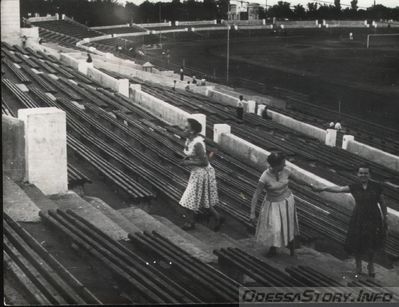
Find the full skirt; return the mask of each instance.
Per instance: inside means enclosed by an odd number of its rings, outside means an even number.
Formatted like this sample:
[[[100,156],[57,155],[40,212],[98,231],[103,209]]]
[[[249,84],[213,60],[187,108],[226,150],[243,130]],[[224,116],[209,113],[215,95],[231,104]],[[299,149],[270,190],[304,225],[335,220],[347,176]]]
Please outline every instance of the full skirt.
[[[263,202],[261,211],[258,220],[255,237],[258,244],[265,246],[269,246],[282,247],[287,246],[289,242],[293,240],[299,233],[299,227],[294,197],[292,194],[283,200],[278,202],[271,202],[265,199]]]
[[[195,168],[191,171],[189,180],[185,191],[183,194],[179,204],[184,207],[197,212],[201,209],[205,208],[209,208],[215,206],[218,202],[218,196],[216,180],[215,172],[214,168],[210,164],[206,167],[199,167]]]

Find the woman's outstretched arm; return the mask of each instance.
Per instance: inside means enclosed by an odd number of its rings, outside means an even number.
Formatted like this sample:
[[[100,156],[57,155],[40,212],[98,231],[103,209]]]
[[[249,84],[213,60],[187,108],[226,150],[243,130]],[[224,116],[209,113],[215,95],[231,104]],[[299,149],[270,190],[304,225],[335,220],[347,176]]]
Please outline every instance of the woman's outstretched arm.
[[[258,204],[259,197],[261,194],[263,190],[265,184],[263,182],[259,181],[257,185],[257,187],[252,198],[251,204],[250,219],[251,220],[253,221],[255,218],[255,213],[257,202]]]
[[[349,186],[328,186],[330,187],[325,186],[323,187],[312,187],[313,191],[318,192],[324,192],[341,193],[346,193],[350,192],[350,190]]]

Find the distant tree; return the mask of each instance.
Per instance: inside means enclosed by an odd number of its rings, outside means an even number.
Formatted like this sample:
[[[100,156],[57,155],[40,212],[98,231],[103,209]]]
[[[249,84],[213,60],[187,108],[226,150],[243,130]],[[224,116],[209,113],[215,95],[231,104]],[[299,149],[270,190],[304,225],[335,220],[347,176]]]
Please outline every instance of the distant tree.
[[[308,3],[307,6],[308,7],[307,14],[308,19],[318,19],[318,3],[316,2],[311,2],[313,3]]]
[[[357,11],[358,7],[358,0],[353,0],[349,3],[351,4],[351,9],[355,11]]]
[[[293,12],[290,7],[290,3],[283,1],[279,1],[278,3],[270,8],[268,14],[270,15],[268,16],[279,18],[292,18],[293,16]]]
[[[341,14],[341,1],[339,0],[334,0],[335,12],[335,16],[334,16],[331,18],[337,17],[335,18],[339,18]]]
[[[293,12],[296,18],[300,19],[304,19],[306,17],[306,13],[305,8],[300,4],[296,4],[298,5],[294,6],[294,10]]]

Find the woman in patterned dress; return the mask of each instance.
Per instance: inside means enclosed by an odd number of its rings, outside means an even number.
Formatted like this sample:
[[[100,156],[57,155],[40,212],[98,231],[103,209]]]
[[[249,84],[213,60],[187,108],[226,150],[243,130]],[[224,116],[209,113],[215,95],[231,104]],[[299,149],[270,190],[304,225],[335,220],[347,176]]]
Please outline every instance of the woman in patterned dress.
[[[294,198],[292,193],[288,186],[290,178],[300,184],[312,186],[304,182],[285,167],[285,157],[283,153],[273,152],[268,156],[267,160],[269,167],[263,173],[260,178],[251,203],[250,221],[254,222],[255,218],[256,206],[261,193],[266,189],[266,195],[263,201],[256,229],[256,242],[261,245],[270,247],[269,251],[267,254],[268,257],[274,256],[277,252],[277,248],[288,246],[290,250],[290,254],[294,257],[294,247],[295,249],[294,239],[299,233],[298,221]]]
[[[218,196],[216,180],[214,168],[210,164],[207,157],[204,139],[200,134],[202,126],[199,122],[194,119],[188,118],[185,130],[188,137],[186,141],[184,152],[186,158],[182,161],[182,165],[188,166],[192,167],[188,184],[186,189],[179,203],[183,207],[185,208],[187,221],[182,228],[186,230],[192,229],[195,227],[194,218],[194,214],[199,212],[200,209],[208,209],[210,213],[214,216],[216,220],[215,231],[219,230],[223,220],[214,207],[218,202]]]

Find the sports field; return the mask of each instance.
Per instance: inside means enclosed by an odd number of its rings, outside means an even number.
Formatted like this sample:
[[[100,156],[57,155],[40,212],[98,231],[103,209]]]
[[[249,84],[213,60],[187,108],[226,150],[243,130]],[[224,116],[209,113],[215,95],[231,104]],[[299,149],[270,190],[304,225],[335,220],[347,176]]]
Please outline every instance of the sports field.
[[[289,30],[285,32],[275,33],[271,30],[230,32],[230,81],[236,86],[249,86],[250,82],[243,83],[241,79],[250,80],[255,84],[265,84],[268,89],[278,87],[305,94],[308,101],[326,106],[336,110],[341,100],[341,111],[353,114],[392,126],[399,125],[399,45],[399,36],[379,42],[379,46],[373,46],[369,49],[365,48],[367,34],[380,33],[395,33],[395,29],[308,29],[306,30]],[[200,71],[210,79],[214,77],[222,82],[226,77],[226,59],[227,31],[220,32],[195,34],[162,38],[163,46],[170,50],[170,68],[174,68],[172,64],[180,65],[183,63],[194,71]],[[349,32],[353,32],[353,40],[349,39]],[[159,51],[151,52],[161,58]],[[165,58],[162,65],[167,66]]]

